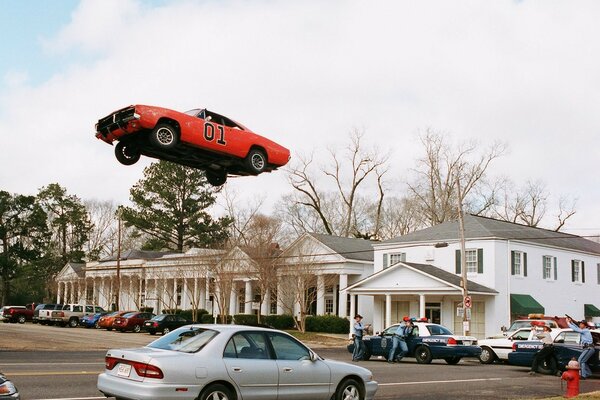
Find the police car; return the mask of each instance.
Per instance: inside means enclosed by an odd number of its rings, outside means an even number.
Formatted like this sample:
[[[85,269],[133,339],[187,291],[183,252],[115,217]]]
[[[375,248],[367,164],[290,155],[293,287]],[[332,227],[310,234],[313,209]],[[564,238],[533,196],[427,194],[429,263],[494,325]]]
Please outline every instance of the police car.
[[[455,335],[448,329],[441,325],[419,321],[414,323],[414,328],[411,335],[406,340],[408,351],[407,357],[415,357],[417,363],[423,364],[427,364],[431,363],[433,359],[443,359],[450,365],[456,364],[464,357],[478,357],[481,352],[481,348],[477,344],[477,338],[470,336],[465,336]],[[365,336],[363,339],[366,346],[366,350],[363,359],[368,360],[373,356],[382,356],[386,359],[392,346],[392,337],[399,324],[394,324],[386,329],[378,335],[370,336]],[[354,351],[354,345],[352,342],[347,348],[350,353]]]
[[[479,357],[480,362],[484,364],[491,364],[496,360],[507,361],[509,353],[513,351],[513,344],[519,341],[534,341],[539,344],[539,340],[537,339],[536,335],[540,333],[541,329],[537,329],[533,326],[530,326],[526,328],[520,328],[507,337],[495,338],[491,338],[480,340],[478,344],[481,347],[482,351]],[[553,339],[561,331],[558,329],[554,329],[549,333]]]

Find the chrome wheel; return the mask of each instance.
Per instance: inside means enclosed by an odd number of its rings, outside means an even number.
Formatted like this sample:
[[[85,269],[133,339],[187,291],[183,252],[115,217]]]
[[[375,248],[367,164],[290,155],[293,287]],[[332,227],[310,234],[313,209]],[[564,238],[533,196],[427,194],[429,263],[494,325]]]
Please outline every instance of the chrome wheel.
[[[176,147],[178,140],[178,132],[176,128],[172,125],[167,123],[159,123],[154,129],[151,133],[149,138],[152,145],[156,148],[164,150],[170,150]]]
[[[212,392],[207,399],[212,400],[227,400],[229,399],[228,396],[224,393],[220,391],[215,391],[217,392]]]
[[[169,333],[170,331],[170,329],[168,328],[164,328],[163,331],[163,335],[165,335]]]
[[[165,146],[169,146],[174,142],[175,138],[175,136],[172,130],[166,127],[161,127],[163,128],[158,129],[156,133],[156,137],[158,142],[162,145]]]
[[[252,174],[256,175],[261,173],[265,171],[267,167],[267,157],[264,151],[258,148],[254,148],[249,151],[244,161],[246,165],[246,169]]]
[[[141,329],[140,325],[135,325],[133,329],[133,330],[135,333],[139,333],[141,330]]]
[[[342,399],[347,400],[359,400],[360,398],[360,393],[357,387],[353,385],[350,385],[346,387],[345,388],[342,395]]]
[[[487,347],[482,347],[482,350],[479,356],[479,358],[480,362],[484,364],[488,364],[492,363],[495,359],[495,355],[491,349]]]
[[[259,153],[255,153],[252,157],[251,162],[253,167],[257,170],[261,170],[263,169],[265,165],[265,161],[263,155]]]

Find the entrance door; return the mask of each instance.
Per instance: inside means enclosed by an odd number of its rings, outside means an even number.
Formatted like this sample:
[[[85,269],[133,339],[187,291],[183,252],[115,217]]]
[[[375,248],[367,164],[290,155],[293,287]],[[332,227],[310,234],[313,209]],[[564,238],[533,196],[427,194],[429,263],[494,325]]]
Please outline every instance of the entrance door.
[[[426,303],[425,313],[425,317],[432,323],[440,324],[441,320],[441,303]]]

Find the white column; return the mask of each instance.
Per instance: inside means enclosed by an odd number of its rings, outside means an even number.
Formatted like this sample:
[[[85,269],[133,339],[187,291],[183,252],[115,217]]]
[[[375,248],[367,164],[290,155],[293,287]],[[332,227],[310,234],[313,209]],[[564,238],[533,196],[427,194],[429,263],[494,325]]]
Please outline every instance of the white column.
[[[265,316],[270,314],[271,305],[270,303],[271,297],[271,293],[269,289],[267,289],[263,299],[262,300],[261,309],[260,311],[261,315]]]
[[[208,303],[210,300],[210,278],[207,273],[205,279],[205,283],[204,281],[205,287],[204,286],[205,301],[205,307],[208,307]],[[214,305],[216,297],[216,296],[215,292],[213,295],[212,309],[214,309]],[[207,311],[211,311],[209,310],[207,309]]]
[[[74,303],[74,284],[71,280],[69,283],[70,288],[69,293],[69,303]]]
[[[317,301],[316,314],[319,315],[324,315],[325,313],[325,289],[324,276],[322,275],[317,275]]]
[[[339,274],[339,294],[338,317],[344,318],[348,316],[347,309],[347,294],[344,290],[348,285],[348,274]]]
[[[236,308],[237,302],[237,297],[236,284],[234,281],[233,283],[230,294],[229,310],[229,314],[233,316],[233,315],[237,313],[237,306]]]
[[[206,309],[207,305],[207,300],[206,285],[199,285],[199,278],[196,278],[196,285],[200,287],[198,288],[199,292],[198,294],[199,302],[199,308],[204,309]]]
[[[173,296],[172,294],[173,302],[173,307],[175,310],[178,306],[177,305],[177,279],[175,278],[173,278]]]
[[[391,316],[391,310],[392,306],[391,295],[386,293],[385,298],[385,326],[387,327],[392,325]]]
[[[92,278],[92,301],[94,304],[95,305],[100,305],[97,303],[99,303],[97,295],[96,283],[96,279],[94,278]]]
[[[419,296],[419,318],[422,318],[426,316],[425,307],[426,304],[425,295],[421,294]]]
[[[350,294],[350,319],[352,320],[356,314],[356,310],[355,297],[353,294]]]
[[[156,305],[155,314],[159,314],[162,313],[163,302],[162,302],[164,291],[165,288],[166,290],[166,285],[165,283],[159,284],[159,280],[157,277],[155,280]]]
[[[220,308],[224,308],[223,304],[219,304],[221,295],[220,292],[220,288],[218,282],[216,282],[215,287],[215,291],[213,295],[212,312],[215,317],[219,315]]]
[[[277,291],[276,296],[277,306],[276,304],[277,310],[277,315],[281,315],[284,314],[284,310],[281,304],[282,300],[280,286],[279,282],[277,285]]]
[[[130,301],[134,298],[133,281],[132,276],[130,276],[128,277],[129,281],[129,290],[128,296],[127,303],[130,309],[135,309],[135,304],[131,305],[132,301]]]
[[[182,302],[181,309],[187,309],[189,308],[188,299],[188,294],[187,292],[188,288],[187,281],[188,279],[187,278],[183,278],[182,297]]]
[[[81,298],[82,290],[81,285],[81,281],[77,281],[76,283],[77,287],[77,297],[75,303],[79,303],[78,304],[82,303]],[[82,302],[85,303],[85,302],[86,301]]]
[[[62,282],[58,282],[57,295],[57,304],[61,304],[62,290],[63,283]]]
[[[245,297],[244,302],[245,300],[244,309],[244,314],[252,314],[252,310],[253,292],[252,293],[253,287],[252,282],[253,281],[249,280],[245,282]]]

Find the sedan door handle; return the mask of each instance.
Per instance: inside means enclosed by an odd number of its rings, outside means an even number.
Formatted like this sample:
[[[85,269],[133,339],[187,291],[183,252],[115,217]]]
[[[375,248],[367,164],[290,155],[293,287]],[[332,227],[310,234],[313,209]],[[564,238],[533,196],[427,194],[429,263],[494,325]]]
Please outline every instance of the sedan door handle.
[[[292,368],[288,367],[284,367],[283,370],[283,372],[292,372],[293,370]]]
[[[232,367],[232,371],[235,372],[242,372],[242,368],[240,367]]]

